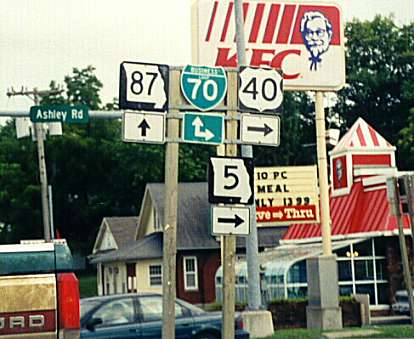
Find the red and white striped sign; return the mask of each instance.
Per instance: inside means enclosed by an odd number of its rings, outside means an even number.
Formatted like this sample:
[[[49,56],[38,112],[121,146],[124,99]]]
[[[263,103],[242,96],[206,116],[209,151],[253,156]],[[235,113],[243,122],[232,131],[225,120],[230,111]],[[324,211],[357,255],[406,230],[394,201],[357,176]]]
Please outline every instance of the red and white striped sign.
[[[284,89],[297,90],[339,90],[345,84],[345,64],[343,20],[341,10],[339,6],[330,2],[313,2],[290,0],[292,1],[259,0],[261,1],[245,0],[243,4],[245,28],[246,50],[247,63],[252,66],[262,66],[276,68],[282,68],[284,75]],[[193,37],[193,53],[194,61],[203,65],[211,65],[227,67],[237,67],[235,33],[234,2],[227,0],[198,0],[195,6],[193,14],[195,33]]]

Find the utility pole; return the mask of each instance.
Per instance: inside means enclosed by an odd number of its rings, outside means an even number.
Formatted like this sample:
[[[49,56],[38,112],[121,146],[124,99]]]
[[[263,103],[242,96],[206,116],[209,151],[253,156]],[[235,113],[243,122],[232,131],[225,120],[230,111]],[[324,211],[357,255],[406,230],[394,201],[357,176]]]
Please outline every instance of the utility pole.
[[[250,234],[246,239],[246,252],[248,276],[248,305],[250,310],[259,310],[261,305],[260,276],[260,269],[258,251],[258,241],[255,204],[250,206]],[[242,4],[243,0],[235,0],[236,39],[238,67],[246,65],[245,45],[244,28]],[[253,158],[253,147],[250,145],[241,145],[241,153],[242,157]]]
[[[162,339],[168,339],[175,338],[175,310],[176,288],[176,240],[177,218],[178,187],[179,153],[179,145],[177,141],[173,142],[166,142],[165,169],[165,198],[163,244],[163,262],[162,271],[163,285],[163,306]],[[169,92],[170,98],[170,103],[172,107],[178,107],[180,100],[180,89],[178,85],[180,78],[180,69],[173,69],[170,73],[171,84]],[[168,137],[172,140],[179,138],[179,120],[176,118],[169,118],[167,129]],[[169,113],[174,113],[178,114],[179,109],[171,109]]]
[[[226,235],[222,237],[223,243],[223,263],[223,307],[222,311],[223,325],[222,339],[233,339],[235,334],[234,330],[235,312],[235,263],[236,241],[236,235]],[[236,91],[237,76],[237,72],[228,72],[228,82],[230,85],[228,89],[227,103],[229,107],[237,107],[237,89]],[[226,125],[227,131],[227,138],[231,140],[237,140],[237,122],[235,118],[238,112],[234,111],[228,111],[228,115],[231,120],[227,121]],[[226,147],[226,156],[231,157],[237,156],[237,144],[228,144]]]
[[[392,213],[396,216],[398,225],[398,231],[400,248],[404,279],[405,284],[408,296],[410,311],[410,315],[411,323],[414,324],[414,305],[413,294],[412,281],[409,263],[408,258],[407,248],[405,240],[404,229],[401,210],[400,197],[397,178],[393,177],[389,177],[387,180],[387,193],[388,197],[391,207]]]
[[[44,132],[43,127],[41,123],[34,123],[36,140],[37,144],[38,160],[39,171],[41,190],[42,214],[43,222],[44,238],[46,242],[50,242],[51,238],[50,219],[49,209],[48,192],[47,174],[46,167],[44,145]],[[55,90],[48,90],[40,91],[35,88],[30,91],[22,88],[20,91],[15,91],[13,88],[7,92],[7,96],[25,96],[29,97],[33,101],[36,106],[39,105],[40,97],[47,95],[54,94],[58,94],[63,91],[59,89]]]

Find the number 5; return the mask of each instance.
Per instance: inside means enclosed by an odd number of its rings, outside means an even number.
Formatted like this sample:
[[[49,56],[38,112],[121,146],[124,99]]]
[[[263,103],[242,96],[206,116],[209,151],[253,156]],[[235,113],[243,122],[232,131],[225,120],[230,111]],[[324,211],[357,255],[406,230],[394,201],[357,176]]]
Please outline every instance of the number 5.
[[[224,168],[224,178],[233,178],[234,182],[233,184],[224,186],[224,189],[232,190],[232,189],[236,188],[239,183],[239,179],[237,175],[235,173],[231,173],[230,170],[237,170],[238,168],[237,166],[233,165],[226,165]]]

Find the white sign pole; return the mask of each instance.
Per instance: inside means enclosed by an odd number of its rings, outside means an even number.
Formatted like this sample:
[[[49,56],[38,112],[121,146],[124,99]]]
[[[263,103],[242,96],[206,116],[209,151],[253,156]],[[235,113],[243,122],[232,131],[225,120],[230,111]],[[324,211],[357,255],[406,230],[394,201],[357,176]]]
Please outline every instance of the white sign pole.
[[[321,210],[321,223],[322,239],[323,255],[327,256],[332,255],[331,230],[331,223],[329,201],[329,188],[328,184],[327,161],[326,147],[325,114],[323,103],[323,93],[319,91],[315,93],[316,126],[317,157],[318,159],[319,183],[320,190]]]

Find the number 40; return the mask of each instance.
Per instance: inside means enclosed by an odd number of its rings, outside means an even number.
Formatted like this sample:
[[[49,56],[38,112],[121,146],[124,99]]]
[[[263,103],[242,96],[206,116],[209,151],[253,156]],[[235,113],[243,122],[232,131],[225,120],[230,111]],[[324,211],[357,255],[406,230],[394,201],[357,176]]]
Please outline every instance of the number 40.
[[[259,93],[261,97],[267,101],[273,101],[277,96],[278,92],[278,88],[277,84],[275,80],[271,78],[264,79],[261,83],[260,94],[257,88],[258,86],[258,82],[256,77],[253,77],[246,85],[242,90],[242,92],[247,94],[251,94],[254,100],[256,100]]]

